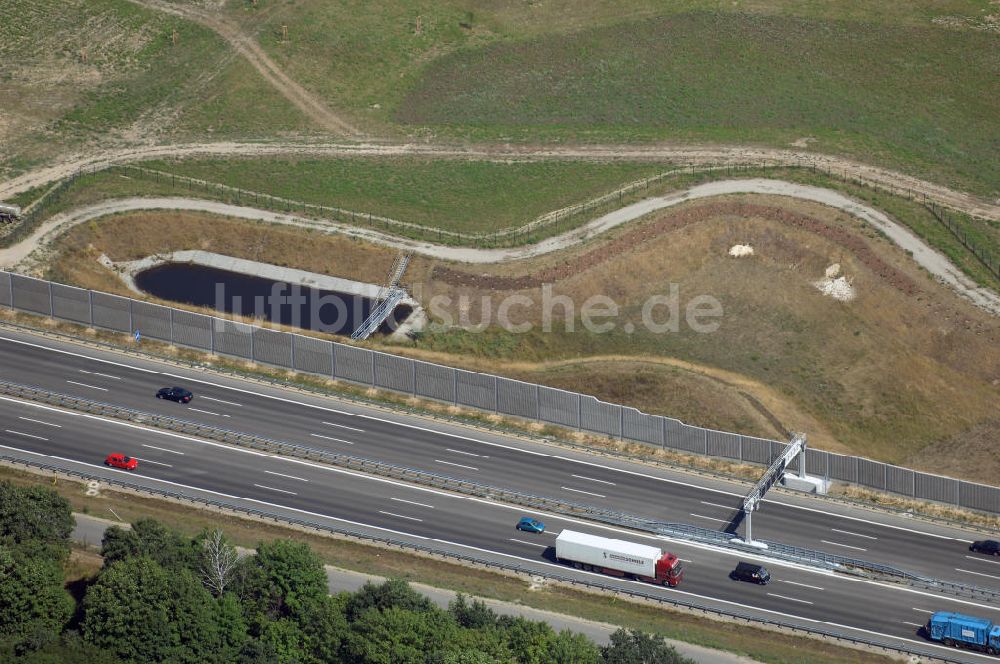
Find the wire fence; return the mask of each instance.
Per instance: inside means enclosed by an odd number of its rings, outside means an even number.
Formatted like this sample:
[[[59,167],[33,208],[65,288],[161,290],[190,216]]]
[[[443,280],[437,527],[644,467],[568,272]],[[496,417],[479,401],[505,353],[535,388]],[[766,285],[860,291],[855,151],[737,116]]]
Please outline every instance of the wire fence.
[[[803,624],[785,620],[765,618],[748,612],[722,608],[701,602],[694,602],[667,592],[653,593],[605,581],[555,573],[525,565],[494,560],[400,539],[381,536],[355,529],[341,527],[311,519],[298,518],[272,511],[249,507],[235,502],[203,497],[193,493],[156,488],[129,481],[81,471],[3,453],[0,462],[79,479],[85,482],[94,482],[129,491],[208,507],[240,516],[247,516],[365,542],[452,560],[468,565],[530,577],[541,577],[567,586],[652,602],[662,606],[675,607],[709,616],[822,637],[859,646],[906,654],[923,660],[963,664],[973,660],[962,659],[960,653],[944,653],[896,641],[853,635],[849,630],[837,630],[814,623]]]

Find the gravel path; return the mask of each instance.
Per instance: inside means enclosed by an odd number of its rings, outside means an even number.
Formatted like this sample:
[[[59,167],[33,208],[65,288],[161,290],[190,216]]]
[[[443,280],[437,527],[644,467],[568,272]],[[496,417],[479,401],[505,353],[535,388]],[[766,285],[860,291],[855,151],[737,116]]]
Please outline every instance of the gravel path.
[[[575,229],[530,246],[504,249],[481,249],[445,246],[392,236],[375,230],[205,200],[178,198],[131,198],[108,201],[75,209],[52,217],[21,243],[0,251],[0,267],[12,267],[21,263],[32,253],[72,226],[111,214],[144,210],[162,209],[207,212],[250,220],[298,226],[345,235],[418,254],[456,262],[486,264],[529,258],[566,249],[648,214],[689,200],[702,199],[720,195],[745,193],[779,195],[817,202],[846,212],[876,227],[937,279],[974,304],[1000,316],[1000,295],[973,282],[944,256],[927,245],[909,230],[891,220],[883,213],[835,191],[777,180],[763,179],[744,179],[712,182],[663,196],[646,199],[595,219]]]

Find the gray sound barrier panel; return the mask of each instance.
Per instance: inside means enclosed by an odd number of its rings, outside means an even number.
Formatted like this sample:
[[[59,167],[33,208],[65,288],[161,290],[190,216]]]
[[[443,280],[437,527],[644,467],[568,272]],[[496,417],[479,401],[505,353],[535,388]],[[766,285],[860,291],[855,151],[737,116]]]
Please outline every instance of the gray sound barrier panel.
[[[454,403],[455,399],[455,372],[453,368],[415,360],[415,393],[422,396]]]
[[[337,343],[334,346],[334,369],[336,377],[358,383],[369,385],[374,385],[373,362],[371,351]]]
[[[251,360],[253,355],[252,348],[252,326],[238,322],[214,318],[215,353]]]
[[[140,301],[132,300],[132,321],[133,331],[137,329],[142,337],[166,341],[171,341],[170,308]]]
[[[497,412],[533,420],[538,420],[538,408],[537,389],[536,385],[514,380],[497,377]]]
[[[581,429],[587,430],[612,437],[621,437],[621,406],[604,402],[591,396],[581,395],[580,409],[581,413]]]
[[[829,474],[830,478],[849,482],[853,483],[857,483],[857,457],[828,453],[829,459]]]
[[[414,394],[414,368],[412,360],[383,353],[374,353],[374,382],[376,386],[410,394]]]
[[[212,317],[206,315],[175,309],[173,313],[173,343],[184,346],[207,351],[212,351]]]
[[[314,338],[301,335],[293,335],[295,370],[331,377],[333,372],[332,361],[332,347],[329,341]]]
[[[748,436],[741,436],[742,443],[741,448],[742,460],[748,462],[767,466],[773,458],[771,454],[772,441]]]
[[[496,376],[460,370],[456,370],[457,392],[457,403],[490,411],[496,411]]]
[[[739,435],[708,429],[706,432],[706,436],[708,452],[709,456],[719,456],[734,459],[739,459],[741,455],[740,450],[740,439]]]
[[[914,475],[915,483],[915,497],[935,501],[954,504],[958,498],[958,480],[919,472]]]
[[[996,487],[961,481],[959,485],[960,505],[967,508],[987,511],[995,513],[1000,512],[1000,488]]]
[[[254,335],[253,351],[255,361],[285,368],[292,368],[292,334],[276,330],[261,328],[255,328]]]
[[[828,466],[829,460],[828,453],[822,450],[818,450],[807,447],[806,452],[806,472],[812,475],[824,478],[828,477]]]
[[[12,275],[13,283],[13,296],[14,308],[26,311],[48,315],[51,314],[50,305],[49,282],[35,279],[16,274]]]
[[[658,446],[663,446],[663,426],[662,419],[658,416],[645,414],[636,409],[628,407],[622,407],[622,437],[628,439]]]
[[[580,394],[569,392],[560,389],[543,386],[538,387],[538,417],[542,421],[573,428],[580,428]]]
[[[7,272],[0,272],[0,305],[10,307],[12,306],[11,293],[11,274]]]
[[[673,418],[664,418],[665,434],[665,446],[675,449],[698,454],[704,454],[706,450],[705,430],[685,424]]]
[[[94,292],[92,296],[93,300],[93,326],[131,334],[129,307],[129,299],[104,293]]]
[[[885,464],[867,459],[858,458],[858,483],[865,486],[878,489],[885,489],[886,471]]]
[[[53,283],[51,283],[52,293],[53,317],[89,325],[90,319],[89,292],[84,289]]]
[[[888,465],[886,469],[886,489],[895,493],[910,496],[912,496],[914,491],[914,472],[913,470],[892,465]]]

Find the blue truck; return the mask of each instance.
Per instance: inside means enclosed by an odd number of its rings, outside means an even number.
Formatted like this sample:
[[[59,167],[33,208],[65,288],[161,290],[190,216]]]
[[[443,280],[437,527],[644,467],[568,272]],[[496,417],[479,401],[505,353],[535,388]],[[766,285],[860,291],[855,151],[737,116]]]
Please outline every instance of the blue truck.
[[[989,620],[951,612],[936,612],[931,616],[926,627],[927,634],[931,640],[938,641],[947,646],[963,646],[986,652],[992,655],[1000,654],[1000,624],[995,624]]]

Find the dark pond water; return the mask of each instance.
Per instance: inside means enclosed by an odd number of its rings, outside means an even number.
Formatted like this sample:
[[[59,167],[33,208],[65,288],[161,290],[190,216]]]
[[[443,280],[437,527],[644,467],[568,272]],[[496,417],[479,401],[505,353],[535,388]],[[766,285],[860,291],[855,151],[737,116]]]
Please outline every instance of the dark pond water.
[[[306,329],[336,334],[350,335],[370,313],[372,301],[362,296],[309,288],[199,265],[168,263],[137,273],[134,283],[143,291],[164,300],[212,308],[220,312],[233,313]],[[390,331],[410,314],[410,308],[400,305],[379,332]]]

